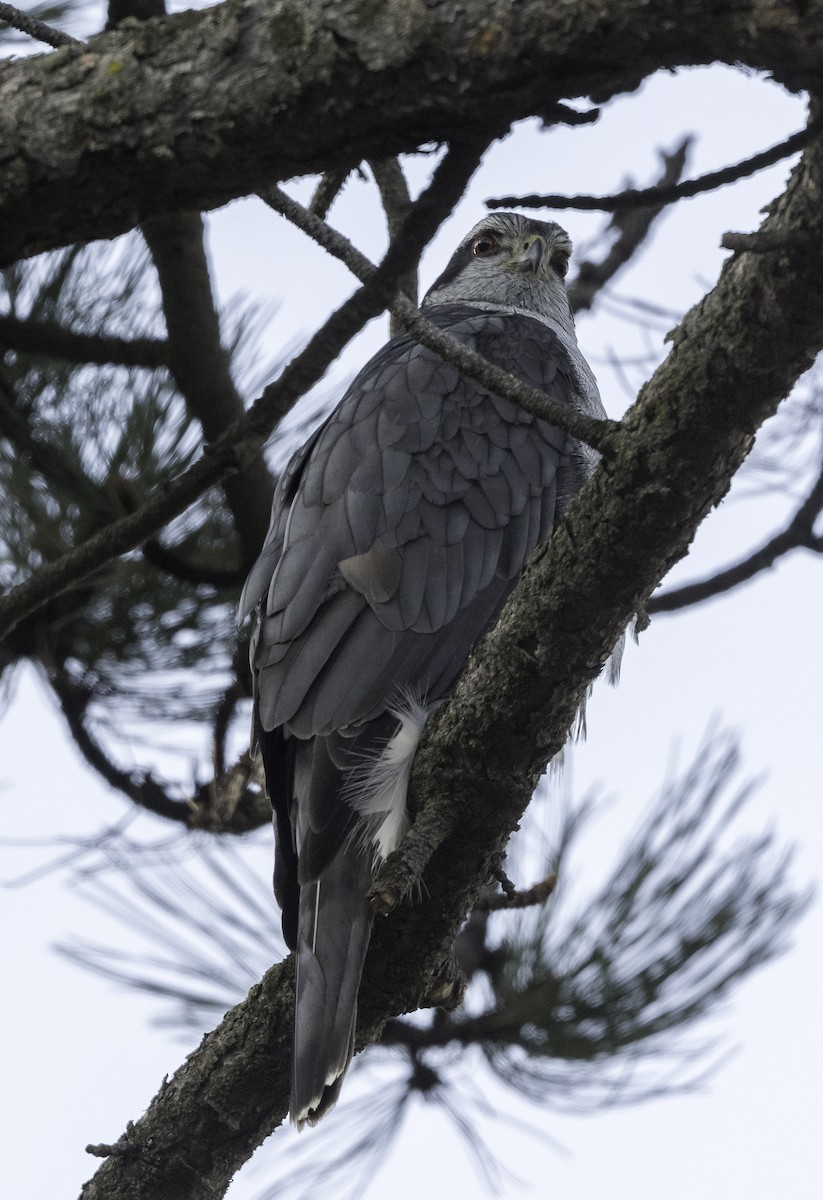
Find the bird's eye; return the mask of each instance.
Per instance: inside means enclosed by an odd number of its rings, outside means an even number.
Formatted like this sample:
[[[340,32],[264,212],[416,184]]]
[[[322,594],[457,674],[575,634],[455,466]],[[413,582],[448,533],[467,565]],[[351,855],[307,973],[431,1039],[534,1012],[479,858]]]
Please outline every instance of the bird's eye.
[[[556,272],[561,278],[565,278],[569,267],[569,255],[561,251],[555,251],[551,259],[552,266]]]
[[[490,256],[497,252],[499,244],[492,235],[484,234],[477,237],[472,246],[472,251],[473,255],[481,258]]]

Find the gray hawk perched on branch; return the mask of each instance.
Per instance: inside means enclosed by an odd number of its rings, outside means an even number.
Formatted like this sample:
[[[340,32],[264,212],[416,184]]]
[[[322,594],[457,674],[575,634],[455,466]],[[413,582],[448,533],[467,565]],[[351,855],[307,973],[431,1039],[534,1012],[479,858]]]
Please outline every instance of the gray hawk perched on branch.
[[[392,339],[360,372],[334,411],[290,462],[276,491],[269,534],[245,587],[240,613],[256,612],[251,651],[255,694],[255,735],[261,748],[276,830],[275,889],[287,944],[297,952],[297,974],[291,1118],[299,1126],[315,1122],[335,1101],[354,1048],[357,996],[373,919],[367,895],[377,865],[400,843],[406,827],[406,794],[413,757],[426,720],[451,691],[474,645],[493,624],[533,550],[548,534],[590,475],[598,457],[591,449],[473,381],[404,333]],[[427,319],[492,362],[568,405],[596,417],[605,416],[593,375],[578,348],[564,283],[572,247],[567,233],[556,224],[501,212],[484,218],[464,239],[422,303]]]

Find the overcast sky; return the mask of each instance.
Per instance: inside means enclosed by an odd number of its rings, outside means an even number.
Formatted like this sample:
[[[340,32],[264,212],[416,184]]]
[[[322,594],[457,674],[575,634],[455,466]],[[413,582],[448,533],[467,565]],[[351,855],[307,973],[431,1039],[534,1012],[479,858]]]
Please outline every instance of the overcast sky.
[[[588,741],[571,752],[568,790],[580,797],[596,783],[614,800],[579,862],[580,883],[605,875],[616,850],[674,762],[686,766],[714,715],[740,734],[746,775],[765,777],[741,821],[742,833],[773,827],[800,847],[793,875],[798,887],[818,879],[823,856],[820,603],[823,564],[796,554],[750,586],[678,617],[660,616],[627,653],[618,689],[599,685],[589,708]],[[497,1120],[482,1125],[490,1145],[520,1178],[502,1184],[504,1197],[631,1195],[634,1200],[679,1200],[744,1195],[750,1200],[819,1200],[821,1193],[820,1119],[823,1048],[819,1014],[823,920],[816,904],[801,922],[792,952],[742,985],[707,1031],[736,1052],[702,1092],[583,1118],[522,1110],[565,1149],[551,1148]],[[0,889],[0,917],[6,961],[4,1083],[0,1096],[5,1194],[24,1200],[75,1196],[96,1165],[82,1150],[87,1142],[114,1141],[195,1043],[150,1026],[157,1004],[86,974],[53,954],[51,943],[76,937],[131,943],[69,884],[69,871],[57,868],[24,887]],[[687,131],[696,134],[689,175],[724,165],[777,142],[803,125],[804,104],[770,83],[720,68],[658,76],[638,92],[611,105],[595,127],[546,135],[527,124],[494,148],[424,260],[422,285],[434,280],[458,238],[482,215],[484,197],[510,191],[612,192],[631,178],[641,185],[654,179],[658,148],[671,148]],[[661,349],[666,320],[642,332],[621,317],[621,297],[641,297],[677,314],[696,301],[719,272],[721,233],[757,227],[760,208],[783,188],[786,163],[728,190],[678,205],[660,221],[642,258],[614,284],[607,311],[578,320],[579,341],[594,366],[610,416],[620,416],[646,371],[627,366],[627,383],[607,365],[612,355],[630,359]],[[10,881],[59,856],[58,839],[91,835],[128,811],[80,762],[45,691],[31,671],[23,671],[0,727],[0,837],[44,845],[0,844],[0,878]],[[214,277],[224,303],[239,292],[281,303],[262,340],[265,358],[308,336],[324,314],[353,288],[347,273],[256,201],[233,204],[209,219]],[[437,1111],[421,1104],[364,1198],[483,1194],[462,1145]],[[792,498],[743,503],[741,486],[707,523],[689,560],[674,572],[682,582],[735,559],[763,541],[792,507]],[[330,216],[373,258],[384,244],[369,184],[354,182]],[[320,393],[331,396],[386,338],[386,321],[373,322],[321,384]],[[234,1183],[232,1200],[260,1194],[279,1133]],[[559,216],[583,249],[605,224],[598,215]],[[431,162],[417,157],[407,168],[418,187]],[[489,1091],[488,1104],[512,1111],[510,1096]],[[143,818],[146,836],[164,832]]]

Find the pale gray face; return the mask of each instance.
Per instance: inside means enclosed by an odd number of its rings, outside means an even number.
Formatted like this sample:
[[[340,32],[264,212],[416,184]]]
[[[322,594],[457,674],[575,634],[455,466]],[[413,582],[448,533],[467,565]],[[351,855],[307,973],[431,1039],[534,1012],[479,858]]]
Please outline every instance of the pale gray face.
[[[444,271],[427,294],[423,305],[466,302],[493,304],[521,308],[560,321],[564,326],[571,327],[572,320],[563,283],[573,246],[568,235],[557,223],[537,221],[514,213],[494,213],[481,220],[462,241]]]

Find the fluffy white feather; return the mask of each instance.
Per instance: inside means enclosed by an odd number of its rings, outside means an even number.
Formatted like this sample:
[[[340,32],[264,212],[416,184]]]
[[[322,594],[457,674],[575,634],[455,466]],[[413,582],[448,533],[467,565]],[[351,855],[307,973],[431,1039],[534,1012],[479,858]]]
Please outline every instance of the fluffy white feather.
[[[408,826],[406,799],[413,760],[426,721],[432,710],[413,695],[404,695],[389,711],[400,723],[400,727],[382,749],[372,757],[367,757],[352,770],[346,787],[346,800],[367,821],[362,840],[373,847],[376,863],[381,863],[400,843]]]

